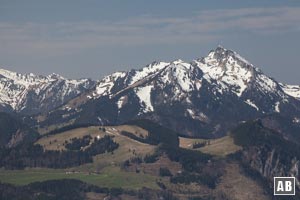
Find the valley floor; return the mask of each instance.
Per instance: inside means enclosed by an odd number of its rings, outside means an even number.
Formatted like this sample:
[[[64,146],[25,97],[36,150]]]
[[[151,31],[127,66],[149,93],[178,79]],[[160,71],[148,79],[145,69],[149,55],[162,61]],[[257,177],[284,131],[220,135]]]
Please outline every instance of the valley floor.
[[[97,173],[92,173],[77,171],[60,170],[50,169],[37,169],[15,170],[0,170],[0,181],[2,182],[20,186],[26,185],[35,182],[40,182],[48,180],[67,179],[77,179],[82,181],[88,183],[102,187],[115,188],[121,187],[127,189],[140,189],[144,187],[155,189],[159,189],[156,183],[156,179],[160,179],[158,177],[146,174],[131,172],[126,172],[121,170],[117,167],[108,167]]]

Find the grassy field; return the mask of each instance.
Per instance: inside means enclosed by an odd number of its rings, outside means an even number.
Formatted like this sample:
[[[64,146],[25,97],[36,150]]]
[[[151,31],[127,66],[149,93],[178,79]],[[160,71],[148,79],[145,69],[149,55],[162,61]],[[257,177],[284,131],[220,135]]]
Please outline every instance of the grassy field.
[[[26,185],[33,182],[49,180],[62,179],[76,179],[92,184],[102,187],[119,187],[131,189],[139,189],[145,187],[156,189],[158,188],[156,181],[158,177],[145,174],[142,173],[128,172],[121,171],[118,167],[111,167],[102,170],[99,174],[90,173],[82,172],[71,173],[63,170],[45,169],[37,169],[15,170],[0,170],[0,181],[16,185]]]
[[[123,125],[121,126],[106,126],[104,131],[97,126],[93,126],[84,128],[79,128],[67,131],[57,134],[43,137],[35,143],[42,145],[47,150],[66,150],[63,144],[67,140],[69,140],[75,137],[80,138],[86,135],[89,135],[93,137],[109,135],[113,136],[113,140],[119,144],[119,148],[112,153],[107,153],[94,156],[93,163],[89,163],[79,166],[67,169],[60,170],[50,169],[37,169],[15,170],[0,170],[0,181],[17,185],[25,185],[33,182],[58,179],[77,179],[85,182],[103,187],[119,187],[133,189],[138,189],[144,187],[156,189],[158,188],[156,181],[159,177],[154,175],[124,171],[120,170],[120,166],[124,161],[137,156],[143,157],[148,154],[152,154],[157,146],[142,143],[120,134],[121,131],[127,131],[139,136],[143,135],[143,137],[147,136],[148,132],[140,127],[134,126]]]
[[[148,136],[148,131],[140,127],[133,125],[119,125],[121,126],[116,126],[114,127],[120,131],[126,131],[131,133],[137,136],[137,137],[141,137],[141,135],[144,139],[145,138]]]
[[[225,156],[233,153],[241,149],[241,147],[234,144],[233,138],[229,136],[224,136],[226,137],[218,138],[219,139],[210,140],[210,144],[203,147],[199,149],[201,152],[210,154],[218,156]]]
[[[159,177],[157,176],[141,173],[122,171],[120,166],[124,161],[133,157],[139,156],[143,157],[147,154],[151,154],[155,150],[156,146],[145,144],[134,140],[120,134],[120,132],[124,130],[130,132],[139,136],[143,135],[144,137],[149,133],[145,130],[135,126],[129,126],[125,125],[123,126],[105,127],[105,132],[97,126],[95,126],[84,128],[79,128],[67,131],[57,134],[43,137],[36,142],[48,150],[66,150],[63,144],[67,140],[69,140],[75,137],[80,138],[86,135],[89,135],[93,137],[108,135],[113,136],[113,140],[119,144],[119,148],[112,153],[106,153],[95,156],[93,162],[69,169],[58,170],[54,169],[37,169],[15,170],[8,170],[0,169],[0,181],[17,185],[25,185],[33,182],[60,179],[77,179],[92,184],[103,187],[119,187],[133,189],[138,189],[144,187],[158,189],[156,181]]]
[[[69,140],[75,137],[80,138],[86,135],[89,135],[93,137],[108,135],[113,136],[113,140],[119,144],[119,148],[112,153],[107,153],[98,155],[94,157],[93,163],[84,164],[84,165],[72,168],[75,170],[86,171],[98,171],[108,166],[118,166],[125,161],[131,158],[138,156],[143,157],[148,154],[152,154],[157,146],[142,143],[120,134],[121,131],[125,131],[133,133],[133,134],[146,136],[149,133],[143,129],[139,127],[135,126],[121,125],[123,126],[105,126],[106,132],[101,131],[98,126],[94,126],[85,128],[79,128],[71,130],[61,133],[49,136],[43,137],[35,143],[42,145],[44,149],[51,150],[65,150],[63,143],[67,140]]]
[[[184,138],[180,137],[180,145],[183,149],[184,148],[192,149],[193,144],[199,142],[201,142],[200,143],[205,141],[209,144],[207,144],[203,147],[195,149],[195,150],[199,150],[204,153],[206,153],[217,156],[225,156],[235,152],[241,149],[241,147],[234,144],[233,138],[229,136],[224,136],[224,137],[216,139],[212,139],[208,140],[198,139]]]
[[[114,136],[114,140],[119,143],[120,142],[125,144],[128,143],[133,145],[133,147],[142,145],[144,149],[146,147],[144,146],[149,146],[149,145],[133,140],[125,136],[121,135],[120,134],[121,131],[125,131],[129,132],[138,136],[143,135],[145,138],[148,134],[149,133],[147,131],[139,127],[135,126],[121,125],[123,126],[108,126],[104,127],[106,131],[99,130],[100,126],[94,126],[82,128],[78,128],[67,131],[57,134],[43,137],[36,142],[36,144],[40,144],[41,145],[47,150],[65,150],[64,143],[65,141],[69,141],[73,138],[78,137],[76,138],[81,138],[84,136],[89,135],[93,138],[98,136],[102,137],[106,135],[109,135]],[[122,144],[119,145],[123,146]],[[126,141],[125,143],[123,142]]]
[[[179,137],[179,145],[181,148],[192,149],[193,144],[196,143],[201,143],[205,141],[209,141],[207,140],[201,139],[187,138],[183,137]]]
[[[38,140],[36,143],[41,145],[47,150],[65,150],[65,148],[63,144],[66,140],[69,141],[70,141],[70,139],[77,137],[77,138],[81,138],[86,135],[91,135],[93,138],[99,136],[103,137],[106,133],[103,132],[99,130],[99,127],[95,126],[90,126],[92,127],[83,128],[79,128],[63,132],[58,134],[47,136],[45,136]]]
[[[112,153],[106,153],[94,156],[93,163],[88,163],[80,166],[62,170],[46,169],[6,170],[0,170],[0,181],[18,185],[25,185],[33,182],[57,179],[77,179],[92,184],[103,187],[119,187],[133,189],[138,189],[144,187],[157,189],[156,180],[160,178],[154,168],[158,170],[160,166],[174,166],[174,173],[181,170],[181,166],[176,163],[170,163],[164,160],[148,166],[140,166],[142,170],[140,173],[134,173],[135,170],[129,171],[125,171],[121,170],[120,166],[124,161],[137,156],[142,157],[148,154],[152,154],[155,150],[156,146],[142,143],[120,134],[121,131],[126,131],[136,135],[145,137],[149,133],[145,130],[136,126],[123,125],[121,126],[106,126],[104,132],[103,127],[95,126],[74,129],[57,134],[43,137],[36,142],[48,150],[66,150],[64,146],[65,140],[70,141],[73,137],[81,138],[87,135],[93,137],[103,137],[107,135],[113,136],[113,140],[119,144],[119,148]],[[198,142],[209,142],[206,146],[196,149],[206,153],[218,156],[225,156],[240,149],[240,147],[235,145],[231,137],[226,136],[222,138],[209,140],[185,138],[180,137],[180,147],[185,148],[192,149],[193,144]],[[148,174],[143,174],[144,170]]]

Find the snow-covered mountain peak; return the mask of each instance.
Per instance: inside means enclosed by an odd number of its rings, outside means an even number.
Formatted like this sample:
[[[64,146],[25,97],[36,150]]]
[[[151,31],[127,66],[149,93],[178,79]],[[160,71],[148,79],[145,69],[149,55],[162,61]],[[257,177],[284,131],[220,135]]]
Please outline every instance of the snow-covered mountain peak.
[[[0,68],[0,74],[4,76],[14,76],[17,74],[15,72],[11,72],[11,71]]]
[[[212,51],[205,57],[196,61],[195,61],[204,74],[204,76],[209,82],[214,81],[221,82],[225,87],[224,89],[230,89],[234,92],[239,96],[243,93],[252,79],[254,75],[255,68],[245,59],[235,52],[224,48],[219,46],[214,50]],[[228,88],[225,86],[230,86]]]
[[[92,93],[93,98],[99,98],[99,97],[112,94],[112,89],[119,86],[115,84],[117,81],[121,81],[123,83],[119,83],[123,86],[119,88],[119,91],[128,87],[130,87],[134,85],[138,85],[139,82],[144,81],[145,81],[156,75],[159,71],[163,70],[166,66],[170,65],[170,63],[166,62],[161,62],[155,61],[143,68],[138,70],[133,70],[126,72],[116,72],[110,75],[106,76],[101,80],[97,83],[96,90]]]
[[[12,110],[20,112],[24,110],[28,111],[30,113],[40,112],[43,108],[46,110],[53,108],[60,105],[71,98],[76,96],[87,89],[90,89],[94,84],[94,82],[88,79],[84,79],[76,80],[66,79],[59,75],[55,74],[44,76],[31,74],[22,74],[3,69],[0,69],[0,107],[4,107],[4,110]]]
[[[179,61],[173,61],[161,75],[161,82],[165,82],[164,83],[169,85],[171,84],[179,86],[179,87],[175,92],[175,94],[183,92],[190,92],[193,88],[194,83],[194,79],[192,79],[193,67],[190,63],[187,63],[181,60]]]
[[[18,73],[3,69],[0,69],[0,75],[2,76],[0,81],[4,82],[2,81],[10,82],[13,84],[17,84],[19,85],[27,88],[33,85],[39,84],[43,82],[47,81],[47,77],[39,76],[35,75],[32,73],[26,74],[22,74]]]
[[[58,74],[54,73],[53,73],[49,75],[48,74],[47,78],[52,79],[58,80],[59,79],[65,79],[65,78]]]
[[[261,87],[264,92],[269,91],[273,92],[277,87],[276,83],[271,79],[258,70],[250,63],[236,52],[224,48],[224,47],[219,46],[214,50],[210,51],[208,55],[201,59],[195,60],[190,63],[184,61],[180,59],[170,62],[158,62],[156,61],[138,70],[133,70],[126,72],[118,72],[110,75],[99,81],[95,91],[92,96],[96,98],[107,95],[113,96],[113,93],[122,91],[127,88],[139,87],[147,82],[150,82],[146,84],[154,86],[150,83],[155,76],[159,80],[159,84],[155,83],[154,85],[159,85],[162,87],[170,86],[175,88],[174,94],[184,93],[193,91],[195,89],[200,90],[202,79],[205,79],[215,87],[214,91],[218,91],[219,93],[232,92],[240,97],[255,79]]]
[[[96,86],[95,90],[92,94],[92,97],[90,95],[87,97],[91,98],[96,98],[107,95],[111,94],[111,90],[114,86],[118,79],[121,79],[125,77],[127,73],[125,72],[116,72],[112,74],[104,77],[102,80],[98,81],[97,85]]]
[[[0,69],[0,75],[7,78],[17,78],[21,76],[22,75],[15,72],[10,71],[5,69]]]
[[[219,46],[214,50],[210,51],[210,52],[207,57],[203,58],[207,61],[215,61],[223,63],[224,62],[228,61],[232,62],[236,62],[242,66],[243,67],[247,67],[252,66],[253,68],[253,65],[248,61],[236,52],[225,48],[221,46]]]
[[[171,63],[176,65],[177,64],[184,63],[184,61],[180,59],[176,59],[178,60],[171,61],[173,62]]]
[[[131,77],[130,85],[142,80],[143,79],[152,75],[153,75],[159,71],[163,69],[171,63],[168,62],[154,62],[139,70],[133,70],[132,73],[133,75]]]

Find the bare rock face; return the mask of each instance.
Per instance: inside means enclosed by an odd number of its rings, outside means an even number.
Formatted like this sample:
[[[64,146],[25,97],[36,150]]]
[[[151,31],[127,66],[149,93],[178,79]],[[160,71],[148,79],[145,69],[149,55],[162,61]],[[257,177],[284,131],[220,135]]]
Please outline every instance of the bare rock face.
[[[244,168],[245,172],[249,173],[251,177],[255,179],[258,178],[263,181],[263,185],[267,187],[272,191],[273,186],[273,177],[296,177],[296,184],[298,191],[300,187],[299,183],[300,179],[299,175],[300,165],[300,143],[294,140],[289,140],[282,131],[273,130],[278,124],[275,127],[273,122],[269,123],[270,117],[267,124],[264,119],[259,119],[246,122],[241,124],[231,131],[231,135],[234,139],[235,144],[242,146],[242,150],[237,154],[237,158]],[[271,119],[275,121],[275,118]],[[266,125],[270,126],[266,127]]]
[[[11,148],[16,146],[22,142],[25,136],[25,133],[23,132],[19,129],[15,134],[13,134],[10,140],[7,145],[8,148]]]
[[[264,146],[260,147],[255,146],[243,150],[242,157],[243,163],[246,164],[259,173],[262,177],[267,179],[271,185],[273,181],[273,177],[296,177],[296,184],[299,190],[300,188],[300,179],[299,175],[300,165],[299,166],[300,160],[295,156],[287,156],[283,153],[274,148],[269,148]]]

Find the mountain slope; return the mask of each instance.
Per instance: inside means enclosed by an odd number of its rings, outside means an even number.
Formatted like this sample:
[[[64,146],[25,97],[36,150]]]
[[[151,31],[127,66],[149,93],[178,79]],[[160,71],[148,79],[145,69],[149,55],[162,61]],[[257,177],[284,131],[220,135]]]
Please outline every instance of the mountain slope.
[[[300,167],[299,166],[299,144],[286,140],[281,133],[270,129],[264,126],[262,120],[257,120],[244,123],[240,125],[232,131],[232,135],[234,139],[235,144],[239,145],[244,148],[238,156],[240,161],[248,172],[252,173],[251,175],[254,179],[258,174],[265,179],[269,183],[268,187],[273,188],[273,177],[296,177],[296,187],[298,191],[300,189],[299,174]],[[298,196],[291,199],[299,199],[299,194]],[[253,170],[258,173],[253,173]]]
[[[119,124],[136,118],[147,118],[186,135],[194,135],[209,137],[224,135],[226,131],[235,126],[238,122],[256,118],[263,115],[276,113],[296,119],[300,118],[300,101],[287,93],[280,84],[273,79],[265,75],[262,71],[255,67],[235,52],[222,47],[218,47],[210,52],[206,57],[195,60],[189,63],[179,60],[168,63],[164,62],[154,62],[139,70],[133,70],[126,72],[117,72],[106,77],[97,83],[96,88],[91,90],[72,100],[60,108],[49,113],[41,123],[41,126],[47,126],[59,122],[66,122],[102,124]]]
[[[14,116],[12,116],[6,113],[0,112],[0,147],[13,147],[21,143],[28,142],[32,142],[37,138],[38,134],[37,132],[31,129],[21,121],[21,120]]]
[[[88,79],[72,80],[66,79],[58,75],[54,74],[47,76],[39,76],[32,74],[20,74],[6,70],[0,69],[0,110],[5,111],[14,111],[19,112],[25,114],[32,114],[37,113],[43,111],[48,111],[57,107],[61,105],[67,101],[75,97],[86,90],[91,88],[94,86],[94,82]]]

